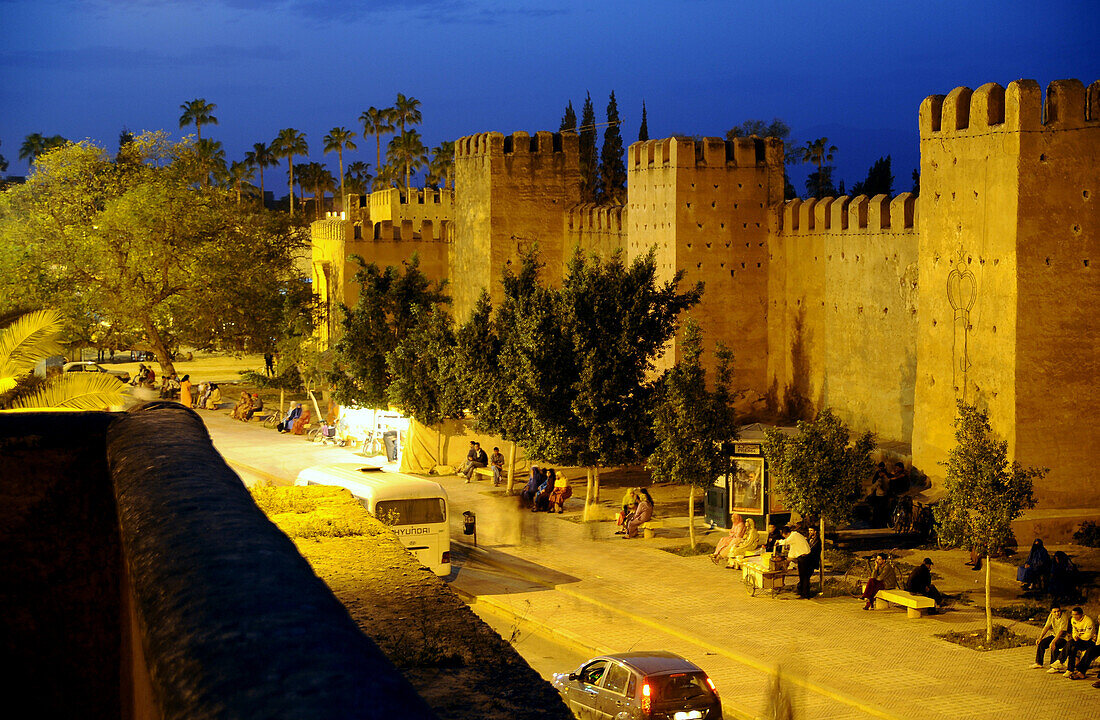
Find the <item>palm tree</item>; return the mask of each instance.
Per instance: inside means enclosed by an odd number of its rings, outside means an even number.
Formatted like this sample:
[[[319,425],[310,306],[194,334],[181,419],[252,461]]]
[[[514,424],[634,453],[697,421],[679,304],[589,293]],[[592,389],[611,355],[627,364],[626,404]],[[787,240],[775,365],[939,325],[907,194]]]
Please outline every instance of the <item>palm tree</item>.
[[[55,310],[42,310],[24,314],[0,326],[0,408],[7,409],[43,408],[48,407],[81,410],[99,410],[122,403],[123,384],[111,375],[95,373],[63,373],[37,382],[32,372],[37,362],[65,351],[59,342],[63,326],[61,314]]]
[[[279,132],[272,144],[271,150],[275,157],[286,157],[288,161],[288,167],[290,215],[294,215],[294,173],[293,156],[298,155],[307,155],[308,147],[304,134],[292,128],[285,128]]]
[[[264,203],[266,196],[263,169],[266,166],[273,166],[277,164],[277,159],[268,146],[261,142],[253,144],[253,150],[246,153],[245,158],[245,162],[259,170],[260,182],[261,204]]]
[[[837,150],[837,146],[828,144],[828,138],[822,137],[812,141],[807,141],[805,146],[798,149],[799,157],[802,162],[813,162],[817,169],[817,182],[816,197],[822,197],[823,178],[822,173],[822,167],[825,162],[831,162]]]
[[[371,106],[368,110],[363,112],[359,118],[364,127],[364,138],[368,135],[374,135],[376,139],[376,168],[381,168],[381,148],[380,139],[381,135],[390,132],[394,129],[393,122],[392,109],[381,109]]]
[[[356,161],[348,165],[346,181],[351,192],[362,195],[368,194],[368,188],[372,176],[369,170],[370,164],[363,161]]]
[[[241,201],[242,191],[242,186],[248,185],[250,180],[254,177],[254,172],[250,164],[246,161],[235,161],[230,165],[229,172],[229,177],[231,182],[235,188],[237,197],[237,204],[239,205]]]
[[[216,179],[226,176],[226,155],[221,142],[208,139],[201,139],[196,142],[194,149],[198,166],[201,173],[200,178],[201,185],[207,186],[212,173]]]
[[[455,142],[451,141],[445,141],[431,151],[432,157],[429,166],[429,173],[443,182],[443,189],[448,189],[448,181],[453,188],[454,170]]]
[[[399,126],[400,131],[398,139],[406,135],[406,124],[414,125],[422,122],[422,116],[420,110],[420,101],[412,97],[407,97],[399,92],[393,110],[394,117]],[[408,190],[410,183],[410,166],[406,163],[405,168],[406,189]]]
[[[207,124],[218,125],[218,120],[212,113],[217,108],[215,104],[206,102],[204,98],[199,98],[184,103],[179,107],[183,111],[179,120],[179,125],[181,129],[193,123],[196,127],[197,140],[201,141],[201,126]]]
[[[404,131],[401,135],[394,137],[388,145],[387,160],[397,167],[403,168],[404,172],[406,192],[410,192],[410,177],[412,171],[418,170],[426,165],[428,157],[427,149],[422,142],[419,133],[414,130]]]
[[[396,187],[399,183],[401,175],[401,168],[393,163],[388,163],[380,168],[373,181],[373,187],[375,191]]]
[[[59,135],[55,135],[47,137],[37,133],[33,133],[26,136],[21,146],[18,158],[27,160],[28,165],[33,165],[37,158],[48,151],[62,147],[68,143],[66,139]]]
[[[344,192],[344,169],[342,155],[344,147],[352,151],[358,148],[352,140],[358,134],[341,126],[332,129],[324,138],[324,150],[326,154],[334,151],[338,153],[340,173],[340,188],[341,202],[340,209],[345,211],[346,199]]]

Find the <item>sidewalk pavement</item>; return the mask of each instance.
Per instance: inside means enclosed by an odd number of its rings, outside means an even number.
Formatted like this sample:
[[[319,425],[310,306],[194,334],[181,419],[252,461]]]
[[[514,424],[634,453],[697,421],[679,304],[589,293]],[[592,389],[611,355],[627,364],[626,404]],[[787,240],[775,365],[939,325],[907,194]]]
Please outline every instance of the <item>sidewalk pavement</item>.
[[[981,608],[964,608],[919,620],[909,620],[903,610],[862,612],[862,602],[847,598],[798,600],[791,594],[750,598],[738,572],[716,568],[706,556],[683,558],[656,548],[655,541],[619,539],[610,523],[579,523],[562,516],[518,510],[517,503],[483,481],[467,484],[459,477],[438,478],[451,497],[453,538],[461,541],[461,511],[477,512],[479,544],[491,560],[515,564],[514,558],[539,566],[537,577],[551,577],[550,587],[477,586],[477,573],[460,570],[454,583],[520,618],[529,618],[561,632],[575,646],[622,651],[641,648],[678,650],[709,671],[734,715],[761,714],[771,674],[779,667],[794,690],[795,709],[802,718],[919,718],[923,720],[991,720],[1003,718],[1096,718],[1100,692],[1087,683],[1028,669],[1035,647],[979,653],[935,637],[937,633],[985,628]],[[362,457],[338,448],[320,446],[211,413],[204,414],[217,448],[236,469],[292,482],[299,469],[322,462],[363,461]],[[958,575],[968,588],[955,587],[955,572],[939,580],[941,592],[972,589],[972,576]],[[959,553],[929,552],[937,566],[959,565]]]

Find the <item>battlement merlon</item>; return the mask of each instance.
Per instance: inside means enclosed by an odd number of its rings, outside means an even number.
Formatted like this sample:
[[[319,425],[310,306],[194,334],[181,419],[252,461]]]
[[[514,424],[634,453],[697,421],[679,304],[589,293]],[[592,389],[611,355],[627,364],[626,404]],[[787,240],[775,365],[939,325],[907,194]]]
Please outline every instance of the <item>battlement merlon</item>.
[[[502,157],[508,155],[547,155],[554,154],[579,155],[579,137],[574,133],[567,132],[563,133],[544,131],[537,131],[533,136],[529,133],[520,131],[507,135],[493,131],[459,138],[455,144],[456,161],[469,157],[488,156]]]
[[[947,95],[931,95],[920,104],[919,125],[921,137],[983,134],[995,130],[1037,132],[1100,126],[1100,81],[1095,81],[1087,89],[1079,79],[1053,80],[1047,87],[1045,101],[1040,87],[1035,80],[1016,80],[1004,88],[995,83],[988,83],[973,91],[966,87],[955,88]]]
[[[633,143],[628,149],[627,170],[642,170],[650,168],[671,167],[691,168],[696,167],[753,167],[768,166],[781,168],[784,164],[783,142],[777,138],[762,138],[751,136],[728,141],[721,138],[708,137],[698,141],[674,137]]]
[[[789,235],[835,233],[848,231],[859,232],[878,232],[885,231],[902,232],[916,228],[917,212],[917,197],[907,192],[898,195],[892,199],[886,195],[848,197],[844,196],[802,200],[796,199],[784,202],[780,216],[782,234]]]
[[[588,230],[617,232],[622,232],[622,217],[624,209],[624,205],[600,205],[593,203],[581,203],[568,208],[567,223],[568,230]]]

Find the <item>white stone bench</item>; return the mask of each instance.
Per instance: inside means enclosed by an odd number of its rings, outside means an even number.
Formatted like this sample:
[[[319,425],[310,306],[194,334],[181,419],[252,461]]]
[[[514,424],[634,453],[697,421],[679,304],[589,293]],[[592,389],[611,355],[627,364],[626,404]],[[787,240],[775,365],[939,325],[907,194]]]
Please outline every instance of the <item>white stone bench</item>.
[[[654,530],[664,528],[664,521],[657,519],[652,519],[638,526],[642,530],[644,539],[652,539],[654,536]]]
[[[875,598],[875,609],[886,609],[890,603],[907,607],[907,616],[911,619],[917,619],[922,617],[925,611],[935,607],[935,602],[926,596],[914,594],[897,588],[896,590],[879,590]]]

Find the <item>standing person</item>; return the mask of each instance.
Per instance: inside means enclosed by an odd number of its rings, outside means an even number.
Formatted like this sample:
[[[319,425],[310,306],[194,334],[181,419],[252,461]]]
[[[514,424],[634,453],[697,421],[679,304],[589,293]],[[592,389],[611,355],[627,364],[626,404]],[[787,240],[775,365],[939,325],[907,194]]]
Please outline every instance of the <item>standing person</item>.
[[[180,402],[186,407],[190,408],[193,406],[192,391],[192,384],[189,378],[189,374],[185,374],[180,381]]]
[[[493,447],[493,454],[489,457],[489,461],[493,474],[493,487],[499,486],[504,466],[505,459],[498,447]]]
[[[900,496],[908,492],[910,488],[910,484],[909,473],[902,462],[895,462],[893,470],[887,476],[889,493],[896,497]]]
[[[1097,628],[1095,620],[1084,614],[1082,608],[1078,606],[1073,608],[1070,623],[1070,639],[1063,653],[1063,661],[1066,665],[1065,677],[1072,679],[1084,679],[1090,664],[1096,655]],[[1077,657],[1080,652],[1081,658]]]
[[[799,578],[798,585],[798,597],[805,599],[810,596],[809,585],[812,572],[809,561],[804,562],[800,560],[812,552],[807,538],[790,526],[785,526],[782,530],[783,539],[777,542],[777,545],[781,545],[787,548],[788,567],[791,561],[795,562]]]
[[[931,582],[931,569],[933,561],[926,557],[921,564],[916,567],[908,577],[905,589],[911,593],[924,596],[933,599],[937,608],[943,607],[943,596]]]
[[[886,553],[880,552],[875,557],[875,563],[872,575],[868,580],[861,596],[866,601],[863,609],[868,611],[872,608],[874,599],[879,591],[897,588],[897,579],[894,567],[889,563]]]
[[[883,462],[873,476],[871,488],[865,500],[872,509],[872,527],[887,527],[887,515],[889,499],[888,494],[888,480]]]
[[[269,352],[264,353],[265,370],[265,374],[269,377],[274,377],[275,372],[274,365],[274,356]]]
[[[474,454],[473,459],[468,461],[465,473],[467,483],[470,483],[475,470],[479,468],[486,468],[488,465],[488,457],[478,442],[474,442],[472,450]]]
[[[1069,615],[1063,611],[1060,603],[1054,601],[1047,619],[1036,641],[1036,651],[1035,662],[1031,665],[1031,669],[1040,669],[1044,667],[1044,654],[1049,646],[1051,650],[1050,655],[1051,663],[1048,672],[1053,674],[1065,669],[1065,664],[1058,659],[1068,641],[1069,631]]]

